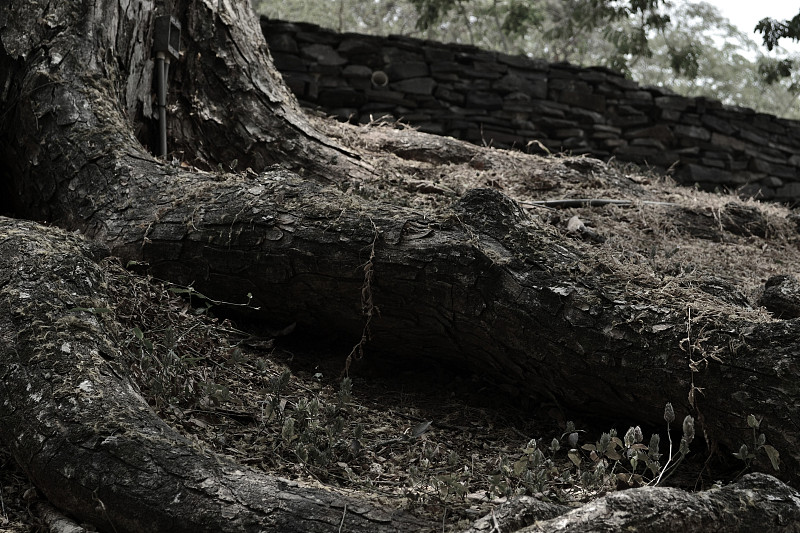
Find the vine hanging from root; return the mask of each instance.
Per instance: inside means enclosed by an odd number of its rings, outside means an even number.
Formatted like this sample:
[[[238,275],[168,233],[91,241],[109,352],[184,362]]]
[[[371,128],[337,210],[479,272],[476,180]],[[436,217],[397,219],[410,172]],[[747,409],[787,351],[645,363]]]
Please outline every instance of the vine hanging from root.
[[[374,230],[373,239],[370,248],[370,255],[368,260],[363,267],[364,273],[364,280],[361,290],[361,299],[362,313],[366,318],[361,338],[348,355],[345,362],[345,366],[343,372],[343,376],[349,376],[349,370],[353,361],[359,361],[363,358],[364,352],[364,348],[370,337],[370,325],[372,318],[375,314],[379,314],[379,309],[373,304],[372,287],[372,281],[374,273],[375,246],[378,238],[379,232],[374,222],[370,219]]]

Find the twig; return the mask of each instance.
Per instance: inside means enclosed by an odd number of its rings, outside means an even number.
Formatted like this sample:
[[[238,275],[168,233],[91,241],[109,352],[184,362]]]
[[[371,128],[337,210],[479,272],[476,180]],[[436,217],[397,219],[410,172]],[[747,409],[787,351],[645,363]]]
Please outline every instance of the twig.
[[[344,507],[342,517],[338,531],[338,533],[341,533],[342,531],[343,526],[347,510],[347,505],[345,502]]]
[[[651,201],[640,201],[624,200],[601,198],[580,198],[576,199],[567,199],[523,202],[518,202],[524,208],[535,207],[567,208],[582,207],[598,207],[608,205],[630,206],[639,204],[661,206],[679,206],[679,204],[669,202]]]
[[[97,495],[96,489],[92,494],[92,498],[96,503],[96,510],[100,510],[110,525],[114,533],[118,533],[118,532],[112,520],[104,503]]]
[[[493,524],[492,533],[496,532],[498,533],[502,533],[500,526],[495,515],[494,509],[492,509],[492,520]]]
[[[437,421],[433,421],[432,426],[443,429],[447,429],[455,431],[465,432],[472,431],[472,428],[464,426],[459,426]],[[387,411],[393,415],[420,422],[424,422],[428,421],[428,418],[413,415],[393,410]],[[525,438],[528,438],[520,432],[518,433]]]
[[[670,423],[668,421],[667,426],[667,430],[669,442],[669,448],[668,457],[667,461],[664,466],[661,470],[657,479],[654,485],[659,486],[663,475],[666,471],[672,459],[672,455],[673,445],[671,437],[670,427]]]
[[[403,443],[411,442],[411,438],[404,434],[403,436],[386,440],[381,441],[375,444],[370,447],[371,450],[376,451],[392,444]]]

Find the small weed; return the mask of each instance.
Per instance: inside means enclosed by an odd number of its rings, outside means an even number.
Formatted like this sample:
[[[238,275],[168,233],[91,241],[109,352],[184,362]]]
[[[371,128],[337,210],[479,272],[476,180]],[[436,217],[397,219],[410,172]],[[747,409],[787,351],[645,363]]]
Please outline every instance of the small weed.
[[[773,446],[766,444],[766,437],[764,433],[759,433],[756,431],[760,428],[761,420],[757,419],[755,415],[751,414],[746,417],[747,424],[752,430],[752,434],[753,438],[751,448],[743,443],[740,447],[738,452],[733,453],[733,456],[741,460],[746,464],[744,470],[748,469],[755,458],[756,458],[759,451],[764,450],[774,470],[779,471],[780,461],[779,453]]]
[[[602,434],[595,442],[586,443],[578,447],[580,436],[573,423],[568,421],[561,438],[553,438],[546,447],[538,440],[531,440],[509,469],[505,460],[501,460],[501,470],[490,479],[491,489],[496,495],[553,493],[554,489],[569,487],[580,490],[584,495],[595,494],[605,491],[615,484],[625,486],[657,485],[670,476],[689,452],[689,445],[694,437],[694,420],[690,415],[685,418],[683,424],[683,433],[678,451],[673,455],[670,425],[675,419],[671,404],[667,404],[665,411],[670,447],[667,463],[661,467],[660,436],[654,433],[645,445],[645,436],[639,426],[629,428],[621,438],[614,429]],[[565,460],[558,458],[565,451]],[[562,445],[562,440],[567,444],[566,450]]]
[[[317,396],[298,398],[292,402],[284,396],[284,392],[290,381],[290,374],[287,370],[269,383],[271,389],[263,403],[262,418],[262,432],[272,434],[272,443],[273,451],[289,460],[299,459],[306,467],[313,467],[320,472],[333,463],[345,463],[358,453],[362,446],[360,442],[363,432],[363,425],[349,423],[347,416],[351,411],[352,395],[352,381],[348,378],[343,378],[333,402],[324,402]],[[274,420],[277,426],[270,424]]]
[[[105,262],[108,289],[113,305],[108,308],[85,309],[95,313],[113,313],[114,317],[124,328],[118,332],[118,343],[129,355],[132,375],[151,404],[161,412],[171,406],[193,407],[220,404],[230,400],[232,394],[227,386],[216,384],[221,381],[215,374],[220,361],[227,360],[240,363],[243,357],[240,350],[230,348],[223,330],[230,329],[228,323],[212,317],[207,312],[211,304],[195,291],[177,287],[145,277],[137,276],[127,271],[116,261],[110,259]],[[180,296],[195,297],[206,303],[200,314]]]
[[[176,335],[172,328],[168,327],[163,330],[149,331],[147,336],[138,326],[130,329],[129,336],[122,345],[132,351],[138,356],[138,366],[133,370],[140,383],[148,389],[157,407],[163,407],[170,404],[194,398],[201,389],[190,379],[188,369],[193,366],[197,359],[187,355],[179,354]]]

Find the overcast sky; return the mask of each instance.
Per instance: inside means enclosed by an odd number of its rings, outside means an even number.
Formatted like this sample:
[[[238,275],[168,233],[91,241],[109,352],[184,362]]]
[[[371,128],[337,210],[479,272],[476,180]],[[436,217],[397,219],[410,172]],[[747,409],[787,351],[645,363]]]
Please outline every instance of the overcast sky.
[[[704,0],[719,9],[722,14],[741,30],[751,36],[760,45],[762,41],[760,34],[755,34],[753,30],[760,19],[767,17],[783,20],[790,19],[800,12],[800,1],[795,0]],[[800,45],[789,40],[782,40],[780,45],[792,52],[800,52]]]

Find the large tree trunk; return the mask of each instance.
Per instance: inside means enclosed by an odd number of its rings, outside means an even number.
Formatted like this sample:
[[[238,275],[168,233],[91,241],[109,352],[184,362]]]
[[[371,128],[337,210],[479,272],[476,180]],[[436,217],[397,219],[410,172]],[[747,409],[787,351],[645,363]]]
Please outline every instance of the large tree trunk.
[[[1,171],[15,213],[82,232],[126,260],[147,261],[154,275],[196,287],[211,297],[244,303],[250,293],[259,318],[361,337],[368,322],[370,357],[405,357],[417,354],[471,367],[521,396],[549,399],[581,412],[661,424],[664,402],[697,416],[708,444],[734,450],[751,438],[745,415],[762,416],[769,442],[781,452],[781,476],[796,485],[800,458],[798,446],[798,370],[792,362],[800,339],[797,321],[754,321],[736,305],[691,286],[676,287],[673,299],[657,298],[662,288],[656,281],[631,279],[612,265],[587,265],[586,255],[538,217],[530,217],[512,200],[490,189],[471,190],[451,209],[433,212],[397,206],[340,191],[350,183],[377,180],[377,172],[315,129],[280,83],[246,2],[176,1],[184,29],[185,59],[174,66],[171,142],[185,161],[209,168],[233,163],[255,172],[210,172],[156,160],[140,143],[149,127],[151,2],[76,1],[0,6]],[[3,438],[31,477],[57,506],[113,530],[289,530],[328,531],[344,517],[349,531],[419,530],[414,521],[332,493],[295,487],[195,451],[154,417],[125,377],[124,358],[114,344],[113,325],[73,307],[100,307],[97,273],[83,242],[55,231],[46,237],[31,225],[3,221],[3,382],[0,421]],[[689,318],[687,310],[700,297],[717,305],[713,315]],[[424,137],[404,136],[404,153],[425,158]],[[458,158],[491,157],[489,152],[458,145]]]

